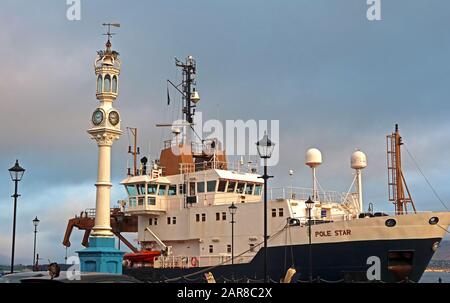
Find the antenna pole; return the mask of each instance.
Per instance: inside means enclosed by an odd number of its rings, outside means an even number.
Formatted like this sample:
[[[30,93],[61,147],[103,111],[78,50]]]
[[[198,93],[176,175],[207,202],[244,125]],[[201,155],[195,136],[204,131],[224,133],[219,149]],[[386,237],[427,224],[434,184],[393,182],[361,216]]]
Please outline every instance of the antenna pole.
[[[317,190],[316,171],[315,167],[312,167],[313,186],[313,200],[316,201],[318,200]]]
[[[138,148],[137,144],[138,128],[129,128],[131,127],[127,128],[131,133],[133,137],[133,148],[129,147],[129,155],[130,153],[133,157],[133,175],[135,176],[139,175],[137,173],[137,155],[141,154],[140,153],[139,146]]]

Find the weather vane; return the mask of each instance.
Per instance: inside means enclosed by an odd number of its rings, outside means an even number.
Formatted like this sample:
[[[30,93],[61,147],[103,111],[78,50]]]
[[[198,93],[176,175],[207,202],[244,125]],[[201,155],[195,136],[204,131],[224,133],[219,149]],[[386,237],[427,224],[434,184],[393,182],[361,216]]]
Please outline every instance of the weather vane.
[[[108,28],[108,29],[107,33],[106,33],[102,35],[108,36],[108,40],[112,38],[113,34],[114,35],[116,34],[111,32],[111,27],[115,27],[119,28],[121,26],[120,23],[104,23],[101,25],[109,27]]]

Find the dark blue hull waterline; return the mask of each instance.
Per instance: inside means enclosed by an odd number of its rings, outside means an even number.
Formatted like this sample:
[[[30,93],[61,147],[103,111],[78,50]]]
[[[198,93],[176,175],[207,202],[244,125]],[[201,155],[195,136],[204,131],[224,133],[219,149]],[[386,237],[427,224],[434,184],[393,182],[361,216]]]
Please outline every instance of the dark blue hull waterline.
[[[434,253],[433,244],[441,241],[440,237],[430,239],[384,240],[378,240],[316,244],[312,244],[312,278],[330,282],[347,281],[365,281],[368,268],[372,265],[367,263],[368,257],[377,256],[381,262],[381,282],[397,282],[405,280],[405,276],[395,272],[394,268],[398,261],[390,259],[389,254],[393,252],[408,252],[412,257],[408,262],[407,279],[416,282],[420,279]],[[210,269],[201,267],[185,269],[177,268],[130,268],[124,269],[124,273],[143,281],[156,282],[161,282],[169,279],[172,282],[204,282],[204,272],[212,272],[218,282],[229,282],[233,281],[246,282],[256,281],[261,282],[264,277],[263,268],[264,257],[262,248],[252,261],[246,264],[224,265]],[[297,273],[291,282],[309,281],[309,245],[303,245],[268,247],[268,271],[271,281],[278,281],[284,277],[289,267],[294,267]]]

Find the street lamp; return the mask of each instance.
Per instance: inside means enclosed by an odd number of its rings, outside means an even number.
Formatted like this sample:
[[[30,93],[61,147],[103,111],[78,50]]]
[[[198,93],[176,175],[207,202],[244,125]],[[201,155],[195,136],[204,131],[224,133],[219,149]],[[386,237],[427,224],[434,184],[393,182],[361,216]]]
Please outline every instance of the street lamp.
[[[259,156],[264,160],[264,174],[262,177],[264,181],[264,279],[265,283],[269,282],[267,267],[268,262],[267,255],[267,237],[268,239],[267,230],[267,183],[268,179],[273,177],[267,174],[267,161],[272,155],[274,148],[275,144],[269,138],[266,132],[265,132],[264,136],[261,140],[256,143]]]
[[[231,244],[231,263],[234,264],[234,225],[236,222],[234,221],[234,217],[237,211],[237,207],[235,205],[233,201],[230,207],[229,205],[229,212],[231,215],[231,222],[230,222],[232,227]]]
[[[22,178],[25,171],[19,164],[18,160],[17,159],[15,165],[11,168],[9,170],[10,175],[12,180],[15,184],[15,188],[14,195],[11,196],[14,198],[14,206],[13,225],[12,244],[11,265],[11,273],[15,272],[14,271],[14,262],[15,244],[16,222],[17,200],[17,199],[20,195],[18,193],[18,182],[20,182]]]
[[[124,218],[122,213],[117,213],[116,218],[115,216],[116,222],[116,230],[118,238],[118,248],[120,251],[121,247],[121,239],[120,235],[123,222]]]
[[[36,262],[36,244],[37,228],[40,222],[40,221],[37,217],[33,220],[33,224],[35,228],[34,231],[34,242],[33,259],[33,268],[35,268]],[[37,268],[36,269],[37,271]]]
[[[309,279],[311,284],[313,280],[312,273],[312,236],[311,231],[312,219],[311,215],[312,207],[313,209],[315,203],[311,199],[311,197],[309,197],[309,198],[305,203],[308,210],[308,227],[309,247]]]

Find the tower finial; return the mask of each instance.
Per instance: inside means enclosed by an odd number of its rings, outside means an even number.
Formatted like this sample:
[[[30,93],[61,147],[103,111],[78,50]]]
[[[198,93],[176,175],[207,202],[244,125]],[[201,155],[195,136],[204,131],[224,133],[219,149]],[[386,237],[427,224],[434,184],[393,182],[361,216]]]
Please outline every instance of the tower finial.
[[[107,49],[110,49],[112,45],[110,39],[111,41],[112,36],[116,34],[111,32],[111,27],[119,27],[121,26],[120,23],[103,23],[102,25],[108,28],[107,31],[108,32],[102,35],[104,35],[108,37],[106,44]]]

